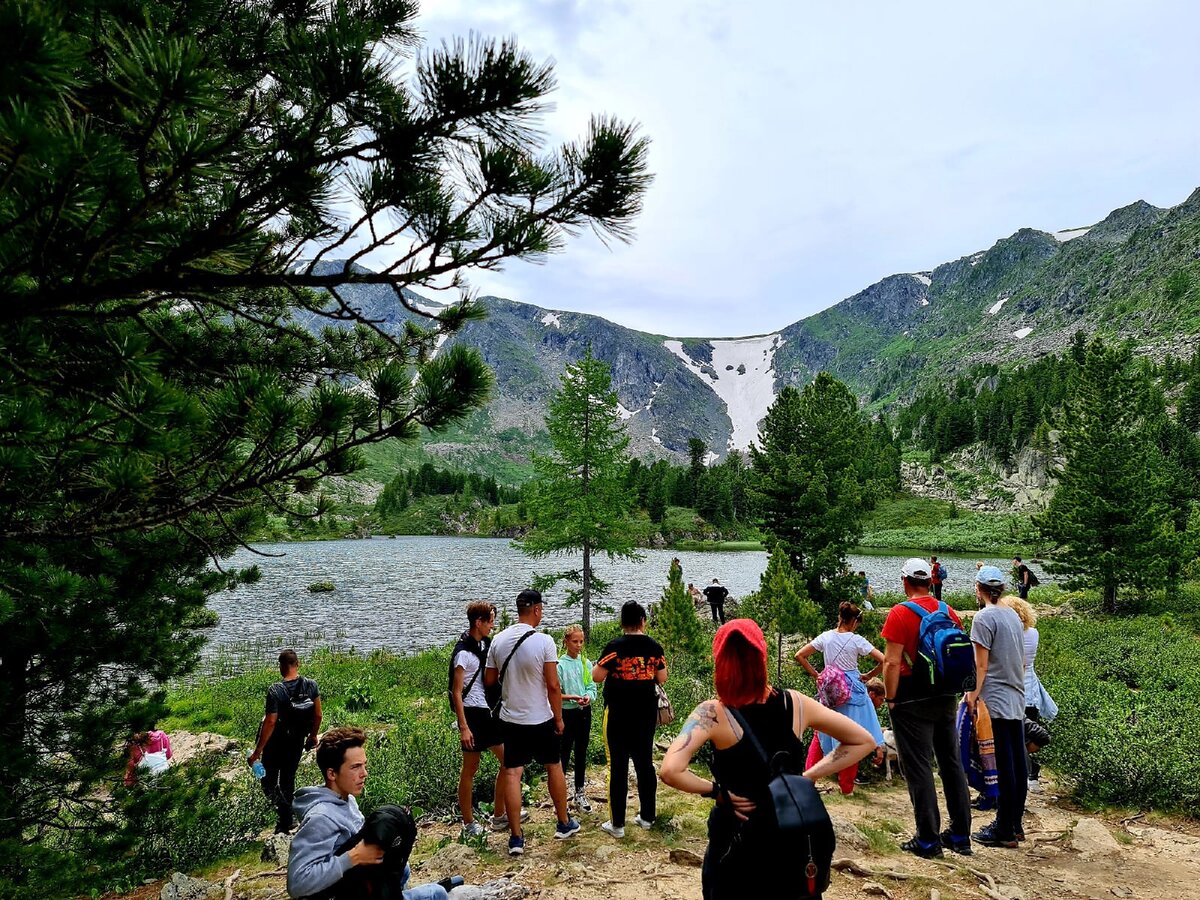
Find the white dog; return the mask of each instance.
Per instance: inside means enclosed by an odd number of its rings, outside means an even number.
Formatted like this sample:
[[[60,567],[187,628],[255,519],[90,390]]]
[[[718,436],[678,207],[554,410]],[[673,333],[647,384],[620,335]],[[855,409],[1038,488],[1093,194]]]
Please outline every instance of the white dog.
[[[894,731],[891,729],[883,729],[884,743],[884,754],[886,778],[890,782],[892,779],[892,761],[895,760],[899,769],[898,753]]]

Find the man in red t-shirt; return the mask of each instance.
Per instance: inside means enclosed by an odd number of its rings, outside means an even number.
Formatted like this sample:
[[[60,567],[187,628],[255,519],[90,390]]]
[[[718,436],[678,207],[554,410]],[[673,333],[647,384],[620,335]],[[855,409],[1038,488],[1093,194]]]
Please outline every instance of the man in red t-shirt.
[[[939,575],[940,566],[936,555],[931,555],[928,568],[930,579],[931,593],[939,602],[942,598],[942,591],[943,581]]]
[[[881,632],[886,642],[883,678],[900,761],[913,805],[917,834],[900,848],[925,858],[940,857],[944,846],[965,856],[971,853],[971,817],[969,791],[959,752],[955,721],[956,697],[952,694],[940,694],[934,686],[926,663],[917,653],[922,616],[902,603],[891,607]],[[902,584],[907,600],[932,613],[938,610],[940,601],[930,595],[931,563],[919,558],[909,558],[902,568]],[[933,754],[937,759],[950,821],[950,828],[941,831],[937,796],[930,760]],[[958,614],[947,606],[946,611],[953,621],[961,626]]]

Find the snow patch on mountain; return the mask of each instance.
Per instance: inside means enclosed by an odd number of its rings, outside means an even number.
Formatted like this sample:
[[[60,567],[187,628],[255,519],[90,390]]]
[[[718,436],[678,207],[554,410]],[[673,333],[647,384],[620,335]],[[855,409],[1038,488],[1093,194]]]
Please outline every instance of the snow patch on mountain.
[[[1023,339],[1031,333],[1033,329],[1032,327],[1023,327],[1013,332],[1013,336],[1018,339]]]
[[[627,420],[633,417],[638,411],[631,411],[626,408],[618,400],[617,407],[618,417],[623,421]]]
[[[1006,297],[1000,299],[988,309],[988,315],[995,315],[1002,309],[1004,305],[1010,298]]]
[[[919,305],[923,307],[928,306],[931,302],[926,298],[920,298]]]
[[[910,273],[910,276],[922,284],[927,287],[931,285],[932,281],[929,275],[922,273]]]
[[[661,445],[662,443],[661,439],[657,435],[657,427],[652,428],[651,439],[654,443]]]
[[[1090,227],[1069,229],[1053,233],[1053,237],[1060,242],[1066,242],[1075,238],[1080,237],[1086,234],[1091,230]]]
[[[664,346],[683,361],[689,370],[708,384],[724,403],[732,425],[732,430],[727,449],[746,450],[758,437],[758,425],[775,398],[774,354],[785,341],[778,333],[764,336],[729,340],[713,340],[711,368],[715,371],[715,379],[684,352],[680,341],[665,341]]]
[[[541,318],[541,325],[548,327],[554,326],[553,327],[561,329],[561,322],[558,314],[549,312]]]

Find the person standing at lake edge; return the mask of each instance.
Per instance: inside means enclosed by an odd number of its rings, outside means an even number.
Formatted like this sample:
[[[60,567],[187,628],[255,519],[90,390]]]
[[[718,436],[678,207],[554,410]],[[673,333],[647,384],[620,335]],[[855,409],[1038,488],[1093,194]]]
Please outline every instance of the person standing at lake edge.
[[[962,855],[971,855],[971,814],[969,788],[961,762],[958,737],[955,726],[956,695],[938,691],[918,650],[922,616],[899,602],[889,612],[880,634],[886,642],[883,672],[888,708],[896,740],[898,755],[914,811],[917,835],[900,845],[902,850],[926,858],[943,856],[943,845]],[[943,604],[930,595],[930,564],[919,558],[909,558],[902,567],[902,586],[907,599],[928,612],[938,611]],[[940,814],[930,761],[936,755],[950,821],[950,828],[940,832]],[[947,616],[961,627],[961,620],[954,610],[947,606]]]
[[[939,564],[938,559],[936,555],[931,555],[929,566],[931,592],[934,598],[939,601],[942,599],[943,577],[944,567]]]
[[[276,833],[289,833],[294,823],[292,803],[295,791],[295,777],[303,751],[316,747],[322,716],[321,698],[317,682],[299,675],[299,661],[294,649],[285,649],[277,657],[282,680],[273,684],[267,689],[264,718],[261,723],[255,748],[246,761],[250,768],[261,758],[265,774],[260,783],[262,790],[277,809]]]
[[[695,587],[694,583],[688,583],[687,590],[689,596],[692,601],[695,608],[699,611],[704,601],[704,597],[698,588]]]
[[[725,610],[724,605],[728,595],[728,590],[720,584],[718,578],[713,578],[711,585],[704,589],[703,593],[709,602],[714,623],[725,624]]]
[[[1027,600],[1031,584],[1031,572],[1027,565],[1024,564],[1020,556],[1014,556],[1012,563],[1019,598],[1023,600]]]
[[[573,751],[575,760],[574,777],[574,798],[577,809],[589,813],[592,807],[585,794],[587,754],[592,722],[592,706],[597,696],[597,688],[591,673],[591,664],[583,653],[584,637],[582,626],[574,623],[566,629],[564,636],[564,654],[558,658],[559,679],[563,694],[563,713],[564,729],[561,746],[561,763],[565,774]]]
[[[504,756],[499,723],[491,709],[498,697],[485,690],[483,677],[496,611],[494,604],[481,601],[470,602],[467,608],[469,627],[456,644],[452,656],[450,682],[450,701],[457,718],[463,757],[458,786],[458,801],[463,820],[463,836],[476,837],[485,833],[484,827],[473,819],[473,783],[484,749],[489,750],[496,756],[501,768],[496,778],[493,811],[498,820],[505,816],[505,801],[502,779]]]
[[[561,688],[558,677],[557,650],[553,637],[535,631],[543,616],[543,599],[540,592],[526,588],[516,598],[518,622],[502,631],[494,640],[489,650],[484,686],[501,685],[502,702],[500,715],[504,760],[501,776],[504,782],[505,806],[511,833],[508,843],[509,856],[523,855],[525,846],[521,822],[521,782],[524,766],[534,761],[545,766],[549,791],[557,818],[555,838],[567,839],[579,831],[580,824],[568,815],[565,778],[560,757],[560,740],[564,729]]]
[[[637,777],[640,810],[634,821],[640,828],[651,829],[656,817],[657,776],[653,762],[653,743],[657,720],[658,703],[656,685],[665,683],[668,675],[664,651],[659,643],[645,634],[646,612],[640,603],[631,600],[624,603],[621,610],[622,635],[607,644],[592,671],[593,680],[604,683],[605,708],[603,731],[609,766],[608,784],[610,819],[600,827],[615,838],[623,838],[628,790],[628,771],[631,758]]]
[[[970,637],[975,646],[976,688],[964,696],[967,706],[974,713],[976,701],[982,698],[990,715],[994,741],[999,793],[995,820],[972,836],[983,845],[1015,848],[1024,836],[1022,823],[1027,793],[1027,774],[1024,730],[1025,702],[1024,627],[1015,609],[999,604],[1005,585],[1004,574],[996,566],[983,566],[976,575],[976,598],[981,610],[973,617]]]

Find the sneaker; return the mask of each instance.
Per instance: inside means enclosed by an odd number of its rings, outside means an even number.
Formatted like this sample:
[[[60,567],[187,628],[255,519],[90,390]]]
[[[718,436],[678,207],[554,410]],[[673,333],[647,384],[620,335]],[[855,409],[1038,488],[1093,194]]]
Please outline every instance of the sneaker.
[[[523,855],[525,847],[524,837],[515,835],[509,837],[508,846],[508,854],[511,856],[518,856]]]
[[[613,825],[612,821],[606,821],[600,826],[601,830],[606,832],[615,838],[622,839],[625,835],[625,830],[623,826],[619,827]]]
[[[493,830],[508,830],[510,825],[508,815],[491,816],[491,826]],[[519,819],[523,822],[528,821],[530,813],[527,809],[523,808]]]
[[[871,782],[870,780],[864,777],[860,776],[856,776],[854,780],[854,785],[859,786],[869,785]]]
[[[487,829],[479,822],[474,821],[464,824],[462,831],[463,837],[473,838],[480,837],[487,834]]]
[[[643,819],[638,813],[633,820],[635,825],[645,830],[650,830],[653,826],[654,822]]]
[[[942,832],[940,836],[943,847],[947,848],[959,855],[969,856],[973,854],[970,837],[960,838],[955,838],[948,829]]]
[[[1027,789],[1029,793],[1042,793],[1042,788],[1040,781],[1036,778],[1032,778],[1027,781]]]
[[[1015,837],[1018,842],[1022,842],[1026,841],[1026,837],[1023,829],[1015,829]]]
[[[973,835],[974,840],[985,846],[992,847],[1001,847],[1013,849],[1018,847],[1018,841],[1015,836],[1010,838],[1003,838],[997,833],[995,821],[981,829]]]
[[[557,839],[564,840],[579,832],[581,827],[579,822],[573,818],[569,818],[565,823],[561,822],[556,825],[555,838]]]
[[[913,838],[899,845],[901,850],[926,859],[939,858],[943,857],[943,850],[941,844],[937,843],[927,846],[921,842],[918,838],[914,837]]]
[[[578,809],[584,812],[592,812],[592,806],[582,789],[575,794],[574,801]]]
[[[988,811],[996,809],[996,799],[979,794],[973,801],[971,805],[973,809],[981,811]]]

